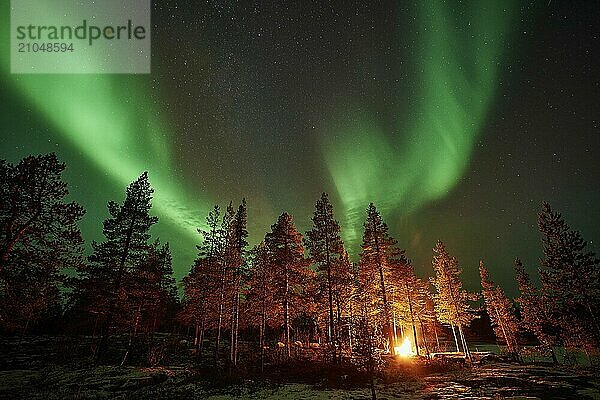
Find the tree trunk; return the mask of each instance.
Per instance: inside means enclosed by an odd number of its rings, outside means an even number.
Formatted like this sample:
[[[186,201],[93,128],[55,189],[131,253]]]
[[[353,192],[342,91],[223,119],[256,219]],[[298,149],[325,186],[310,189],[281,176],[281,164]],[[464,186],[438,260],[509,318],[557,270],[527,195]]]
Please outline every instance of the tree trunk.
[[[230,369],[233,369],[235,366],[235,327],[234,329],[235,321],[234,323],[235,316],[235,312],[234,307],[235,309],[235,304],[233,304],[232,310],[230,318],[230,327],[231,325],[230,334]]]
[[[329,311],[329,342],[331,347],[333,351],[333,364],[337,364],[337,359],[336,336],[334,318],[333,303],[332,282],[331,273],[331,269],[329,263],[329,252],[327,252],[327,263],[328,261],[327,270],[328,293]]]
[[[501,317],[497,307],[494,307],[499,326],[500,326],[506,344],[508,349],[509,353],[515,353],[515,351],[513,347],[512,341],[507,334],[507,332],[505,328],[503,320]]]
[[[353,324],[353,311],[352,306],[350,306],[349,321],[348,328],[349,342],[349,346],[350,354],[354,353],[353,352],[353,336],[352,332]]]
[[[124,366],[132,349],[133,341],[135,336],[136,336],[139,323],[140,319],[141,310],[141,306],[139,306],[135,321],[134,326],[130,335],[126,352],[125,353],[120,365]]]
[[[393,322],[393,335],[394,343],[396,343],[398,342],[397,333],[397,328],[395,315],[395,311],[394,310],[392,314]]]
[[[469,349],[462,329],[462,325],[458,325],[459,332],[463,346],[466,358],[470,361],[468,362],[472,362],[472,359],[471,354]]]
[[[288,359],[291,357],[290,338],[289,314],[289,310],[288,308],[289,306],[287,298],[284,298],[284,341],[286,356]]]
[[[106,350],[110,330],[116,309],[116,305],[125,271],[125,264],[129,253],[133,232],[133,228],[136,220],[135,215],[137,214],[134,209],[134,216],[131,220],[127,233],[123,251],[114,285],[114,292],[109,304],[108,311],[97,354],[100,358]]]
[[[230,355],[230,359],[231,365],[234,369],[237,365],[238,347],[238,335],[239,313],[240,295],[239,297],[240,285],[240,276],[239,267],[236,267],[234,274],[234,289],[232,305],[231,326],[231,334]]]
[[[259,331],[259,338],[260,354],[261,376],[263,376],[264,372],[264,350],[265,344],[264,340],[265,328],[265,316],[264,311],[261,316],[261,321]]]
[[[375,383],[374,374],[375,373],[371,372],[370,385],[372,400],[377,400],[376,392],[375,387]]]
[[[421,319],[419,317],[419,322],[420,326],[422,341],[424,345],[426,353],[426,355],[429,359],[430,355],[430,353],[425,333],[424,325]]]
[[[458,340],[456,334],[454,325],[451,325],[452,331],[454,337],[456,348],[456,352],[459,353],[460,351],[459,345],[458,344]],[[438,341],[438,345],[439,347],[439,343]]]
[[[235,342],[233,358],[234,362],[234,366],[237,366],[238,357],[239,349],[239,314],[240,304],[239,283],[236,290],[235,303],[235,311],[234,320],[235,334],[234,336]]]
[[[368,358],[367,362],[369,375],[372,400],[376,400],[375,381],[375,361],[373,356],[374,352],[374,345],[373,347],[371,332],[369,331],[370,323],[368,316],[368,312],[366,310],[366,306],[363,305],[363,314],[365,317],[362,335],[367,338],[367,352]]]
[[[389,308],[387,300],[387,295],[385,286],[385,282],[383,272],[383,268],[378,240],[375,234],[375,242],[377,263],[380,280],[381,289],[384,308],[385,322],[385,327],[384,327],[387,338],[390,345],[390,351],[393,356],[395,354],[393,342],[393,338],[390,323],[390,315]]]
[[[217,333],[216,340],[216,344],[214,356],[214,360],[215,366],[218,366],[220,351],[220,344],[222,329],[222,325],[224,302],[225,280],[225,274],[224,267],[221,266],[219,269],[220,273],[220,278],[221,282],[219,299],[218,318]]]
[[[205,326],[205,318],[203,315],[202,320],[200,334],[199,354],[200,359],[202,358],[203,354],[204,346]]]
[[[196,320],[195,327],[195,331],[193,348],[193,352],[196,356],[198,354],[199,344],[199,321]]]
[[[596,345],[599,346],[600,344],[600,329],[594,312],[590,304],[590,302],[587,302],[586,306],[591,318],[593,328],[594,332],[594,336],[596,341]]]
[[[549,351],[553,362],[553,365],[556,366],[559,364],[557,359],[556,354],[553,347],[552,346],[548,346]]]
[[[416,351],[416,355],[419,356],[419,348],[417,338],[416,327],[415,325],[414,316],[412,304],[410,297],[408,297],[409,310],[411,318],[411,322],[413,335],[414,343]]]
[[[284,337],[286,353],[286,357],[288,360],[291,356],[290,341],[289,306],[288,298],[289,294],[289,281],[288,272],[289,267],[286,263],[284,273],[284,302],[283,306],[284,310]],[[287,242],[285,246],[286,254],[287,252]]]
[[[417,338],[417,334],[416,327],[414,321],[412,323],[412,329],[414,342],[415,346],[416,354],[418,356],[420,355],[418,342]]]

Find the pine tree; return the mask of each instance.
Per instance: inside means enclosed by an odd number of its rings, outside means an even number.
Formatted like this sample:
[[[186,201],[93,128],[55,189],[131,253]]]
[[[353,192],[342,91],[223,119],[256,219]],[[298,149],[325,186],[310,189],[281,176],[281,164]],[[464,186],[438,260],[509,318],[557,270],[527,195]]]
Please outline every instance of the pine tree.
[[[336,330],[336,320],[334,310],[335,298],[336,296],[335,289],[342,285],[342,281],[346,278],[342,263],[340,265],[340,259],[344,250],[342,241],[340,237],[340,227],[338,222],[334,218],[332,205],[329,201],[327,194],[323,193],[320,199],[316,202],[314,214],[312,218],[313,228],[307,232],[304,240],[311,257],[324,281],[328,308],[328,331],[327,339],[333,350],[332,354],[334,363],[337,363],[338,332]]]
[[[421,325],[420,329],[423,330],[424,323],[430,319],[430,315],[427,311],[427,300],[429,296],[428,287],[427,283],[416,277],[414,270],[410,260],[405,259],[397,263],[396,272],[396,278],[394,281],[394,286],[393,307],[400,320],[406,322],[411,328],[416,354],[420,355],[420,348],[419,341],[417,337],[417,326]],[[426,341],[424,339],[422,344],[428,353]]]
[[[195,326],[194,347],[194,353],[202,356],[204,348],[204,337],[206,330],[213,326],[212,321],[217,312],[219,305],[218,298],[222,272],[222,238],[220,209],[216,204],[206,217],[206,229],[198,229],[198,233],[203,237],[202,243],[196,246],[198,250],[198,255],[188,275],[183,279],[184,293],[183,308],[178,317],[184,324]]]
[[[380,355],[377,351],[379,346],[377,338],[381,336],[376,333],[377,326],[372,319],[377,317],[373,313],[374,309],[367,299],[373,298],[367,294],[365,297],[360,296],[357,318],[352,327],[354,340],[353,353],[353,359],[354,363],[358,364],[358,367],[364,369],[368,375],[372,399],[377,400],[376,392],[375,377],[382,363]],[[363,293],[362,287],[358,289],[358,293]],[[367,293],[371,290],[367,288]]]
[[[306,304],[306,299],[304,295],[304,289],[306,285],[313,277],[312,271],[308,268],[309,264],[308,260],[304,258],[304,248],[302,244],[302,236],[297,230],[290,214],[284,213],[279,216],[277,223],[271,226],[271,231],[265,236],[265,243],[269,253],[269,257],[273,270],[274,295],[276,300],[280,305],[283,313],[282,318],[284,333],[284,342],[287,357],[291,357],[290,334],[291,322],[295,316],[300,314]]]
[[[395,277],[393,268],[395,260],[400,260],[404,258],[404,252],[397,248],[397,242],[388,233],[388,228],[372,202],[367,209],[367,218],[364,224],[364,230],[360,263],[359,278],[364,294],[374,298],[367,303],[379,310],[378,319],[383,327],[382,332],[386,340],[385,344],[393,354],[394,350],[394,343],[391,322],[391,306],[390,302],[391,282]]]
[[[355,291],[355,279],[353,271],[353,265],[351,264],[347,250],[343,249],[340,257],[332,266],[332,285],[333,297],[335,308],[335,313],[337,336],[341,340],[350,340],[352,308],[351,297]]]
[[[230,366],[235,367],[237,363],[240,298],[245,253],[247,233],[246,227],[247,221],[246,203],[244,199],[236,212],[230,202],[222,218],[219,206],[215,205],[207,217],[207,230],[197,230],[203,237],[202,243],[196,247],[199,251],[198,256],[188,276],[184,278],[184,307],[178,318],[183,322],[195,326],[194,350],[198,353],[203,354],[203,343],[205,330],[214,328],[216,333],[214,358],[215,364],[219,364],[222,333],[226,328],[230,327]]]
[[[544,254],[540,268],[540,275],[544,298],[553,306],[551,310],[551,317],[558,322],[564,332],[563,336],[567,345],[588,349],[593,348],[600,349],[600,327],[597,312],[600,307],[600,263],[593,252],[587,250],[587,243],[582,238],[578,231],[570,229],[560,214],[552,210],[548,203],[542,203],[542,210],[538,216],[538,227],[542,235],[542,245]]]
[[[431,294],[429,291],[429,286],[426,281],[420,280],[422,286],[421,287],[422,296],[425,300],[425,305],[416,315],[421,331],[421,336],[426,352],[428,355],[433,351],[439,351],[440,349],[439,337],[438,332],[440,327],[440,323],[436,315],[434,302]],[[435,346],[432,345],[435,341]]]
[[[60,297],[60,286],[65,283],[65,278],[60,272],[68,269],[75,270],[79,269],[83,263],[82,252],[83,241],[77,224],[84,214],[84,209],[78,204],[73,202],[67,203],[64,198],[68,195],[68,188],[61,175],[65,168],[65,164],[59,162],[57,156],[52,153],[47,155],[31,156],[22,159],[16,166],[0,159],[0,326],[9,329],[24,329],[40,318],[50,309],[59,305]]]
[[[436,291],[434,295],[435,308],[439,321],[450,325],[454,335],[457,351],[460,351],[454,327],[457,327],[465,356],[470,359],[470,352],[463,331],[463,326],[468,326],[475,317],[474,311],[471,307],[469,303],[476,300],[477,296],[462,289],[463,284],[460,278],[462,271],[458,266],[457,260],[447,252],[445,245],[439,240],[434,249],[433,266],[435,273],[435,277],[431,279]]]
[[[247,240],[248,234],[246,227],[247,223],[247,211],[245,198],[243,199],[237,210],[231,225],[231,230],[233,238],[230,245],[229,256],[227,262],[229,267],[232,272],[231,291],[232,300],[231,303],[231,319],[230,362],[233,367],[237,366],[240,304],[240,297],[242,286],[243,267],[245,263],[245,256],[246,248],[248,244]]]
[[[259,245],[254,247],[251,252],[252,266],[247,284],[247,289],[245,295],[246,299],[244,303],[245,309],[244,313],[247,326],[259,327],[259,342],[261,365],[261,372],[264,369],[265,357],[264,351],[266,346],[265,339],[267,328],[271,328],[275,327],[276,316],[281,313],[275,302],[275,283],[268,250],[263,240]]]
[[[231,270],[228,264],[233,261],[236,241],[234,235],[232,227],[235,215],[232,203],[230,202],[222,219],[220,231],[220,252],[218,260],[216,264],[217,268],[215,272],[215,277],[218,282],[218,292],[219,294],[217,302],[218,306],[217,317],[217,329],[215,353],[215,365],[218,365],[220,357],[220,346],[222,334],[224,328],[224,317],[228,314],[226,307],[229,300],[230,286],[231,280],[229,279]]]
[[[219,362],[220,350],[220,345],[224,308],[226,279],[225,275],[226,269],[224,257],[225,253],[225,242],[229,229],[222,229],[228,226],[232,216],[231,207],[221,220],[220,206],[215,205],[206,218],[207,229],[197,229],[203,238],[202,243],[196,247],[199,252],[190,273],[184,282],[184,294],[186,299],[182,317],[188,321],[192,315],[195,319],[195,331],[194,350],[202,356],[204,348],[204,335],[207,329],[215,328],[216,332],[214,358],[215,365]]]
[[[126,192],[126,197],[122,205],[112,201],[107,204],[110,217],[104,221],[103,233],[106,239],[100,243],[92,242],[93,253],[89,256],[89,267],[84,273],[84,283],[90,303],[89,311],[103,316],[102,337],[99,348],[99,356],[104,352],[110,332],[113,328],[113,324],[127,326],[131,318],[129,306],[131,291],[135,282],[134,275],[146,262],[151,247],[149,243],[151,226],[157,222],[157,218],[149,214],[153,190],[149,183],[147,171],[129,185]]]
[[[121,364],[125,364],[131,351],[133,342],[139,331],[143,329],[150,334],[152,339],[162,319],[177,300],[177,296],[175,284],[173,277],[172,260],[168,243],[161,245],[158,239],[148,249],[146,262],[132,272],[129,278],[130,282],[127,286],[129,287],[128,301],[129,313],[133,319],[133,323],[130,328],[130,333],[128,347]]]
[[[525,270],[520,258],[515,258],[514,265],[515,274],[520,296],[517,300],[520,308],[521,322],[521,326],[526,330],[533,333],[544,348],[548,351],[552,358],[554,364],[559,364],[554,351],[554,346],[559,344],[556,327],[552,325],[552,321],[549,315],[550,304],[543,301],[540,293],[532,284],[529,276]]]
[[[193,349],[194,353],[201,357],[203,354],[204,336],[211,313],[213,303],[211,298],[214,288],[214,283],[211,272],[211,266],[212,262],[207,259],[197,258],[188,275],[184,277],[182,281],[184,292],[182,309],[177,318],[185,325],[190,326],[194,326],[195,332]]]
[[[513,304],[506,296],[502,288],[494,284],[490,277],[489,272],[482,261],[480,261],[479,270],[481,279],[482,293],[484,300],[487,313],[489,317],[497,339],[506,343],[509,352],[519,357],[519,348],[517,339],[518,327],[518,322],[515,315]]]

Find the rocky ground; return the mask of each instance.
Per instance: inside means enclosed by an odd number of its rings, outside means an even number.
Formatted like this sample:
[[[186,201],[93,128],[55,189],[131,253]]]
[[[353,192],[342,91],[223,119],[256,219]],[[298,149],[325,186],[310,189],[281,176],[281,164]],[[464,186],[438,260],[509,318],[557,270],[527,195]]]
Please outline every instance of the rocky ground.
[[[0,347],[0,399],[38,399],[42,400],[67,399],[272,399],[370,399],[370,389],[363,383],[358,384],[346,375],[334,376],[337,372],[323,379],[315,378],[308,383],[306,379],[293,380],[282,374],[277,378],[233,380],[225,384],[216,384],[220,377],[189,365],[150,367],[132,366],[120,367],[99,365],[92,368],[84,359],[76,360],[70,355],[75,353],[69,344],[62,348],[51,339],[30,338],[22,342],[18,350],[10,340],[3,340]],[[410,361],[398,361],[405,363],[377,382],[378,399],[600,399],[600,374],[591,369],[577,369],[573,367],[554,367],[547,365],[522,365],[495,361],[470,367],[461,367],[442,371],[410,372]],[[42,348],[47,349],[45,353],[35,355]]]

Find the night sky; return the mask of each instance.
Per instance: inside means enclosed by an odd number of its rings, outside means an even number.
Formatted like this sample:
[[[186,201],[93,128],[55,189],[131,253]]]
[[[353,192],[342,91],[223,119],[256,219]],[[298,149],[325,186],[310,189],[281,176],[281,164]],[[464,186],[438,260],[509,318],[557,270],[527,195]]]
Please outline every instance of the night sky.
[[[152,12],[152,75],[11,75],[8,56],[8,1],[1,4],[0,156],[14,162],[26,155],[55,151],[68,166],[65,176],[71,188],[71,196],[88,210],[81,227],[87,241],[101,239],[101,221],[107,216],[106,201],[123,199],[125,186],[147,169],[156,192],[153,211],[161,220],[152,233],[171,243],[178,278],[188,272],[201,236],[196,233],[211,205],[248,200],[251,243],[257,243],[282,211],[292,213],[301,231],[308,229],[314,204],[322,191],[329,193],[352,257],[356,260],[366,207],[371,200],[382,210],[391,230],[423,276],[432,274],[430,260],[435,240],[442,239],[464,268],[468,288],[478,288],[477,260],[484,258],[494,279],[513,294],[512,259],[520,255],[529,271],[534,271],[541,253],[535,218],[543,199],[550,202],[596,249],[600,234],[600,164],[597,159],[600,148],[600,14],[595,2],[548,1],[398,2],[299,2],[155,1]]]

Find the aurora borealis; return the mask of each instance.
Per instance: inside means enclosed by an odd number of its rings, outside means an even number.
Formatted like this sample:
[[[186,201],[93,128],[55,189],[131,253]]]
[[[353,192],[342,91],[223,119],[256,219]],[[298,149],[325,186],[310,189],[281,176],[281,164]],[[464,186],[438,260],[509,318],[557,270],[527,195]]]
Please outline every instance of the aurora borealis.
[[[350,218],[349,226],[360,227],[358,223],[363,217],[364,206],[374,197],[382,209],[400,209],[409,213],[438,198],[445,196],[462,176],[496,90],[499,68],[509,41],[507,32],[512,22],[514,4],[504,3],[469,6],[463,5],[453,11],[447,4],[421,4],[416,16],[421,22],[420,27],[410,31],[415,43],[421,42],[414,51],[415,58],[406,62],[418,71],[417,87],[421,90],[408,107],[412,112],[407,115],[400,110],[387,110],[389,121],[369,115],[360,115],[354,120],[342,122],[333,140],[328,136],[323,137],[326,144],[325,156],[337,190]],[[403,91],[399,90],[390,96],[399,96]],[[352,237],[360,237],[361,231],[353,233]],[[387,68],[403,67],[388,64]],[[397,103],[391,97],[387,103]]]
[[[440,237],[459,258],[467,279],[476,280],[478,259],[484,258],[492,271],[511,289],[511,259],[518,254],[532,270],[540,253],[534,217],[542,200],[548,200],[590,241],[599,237],[598,182],[600,170],[595,154],[600,150],[598,66],[598,23],[590,4],[495,2],[466,2],[459,5],[437,2],[331,3],[317,2],[276,4],[224,1],[202,3],[159,1],[153,3],[152,74],[148,75],[10,75],[7,22],[1,28],[2,157],[13,161],[28,154],[55,150],[66,163],[72,197],[88,210],[82,228],[87,240],[98,239],[108,200],[121,200],[124,187],[146,169],[155,189],[154,211],[161,219],[154,233],[172,244],[177,276],[187,273],[199,239],[196,231],[213,203],[248,201],[251,242],[256,244],[283,210],[292,213],[303,232],[308,227],[314,204],[321,191],[329,191],[352,254],[356,255],[365,207],[372,201],[383,211],[392,231],[423,274],[429,274],[431,249]],[[2,20],[9,21],[9,5],[0,5]]]

